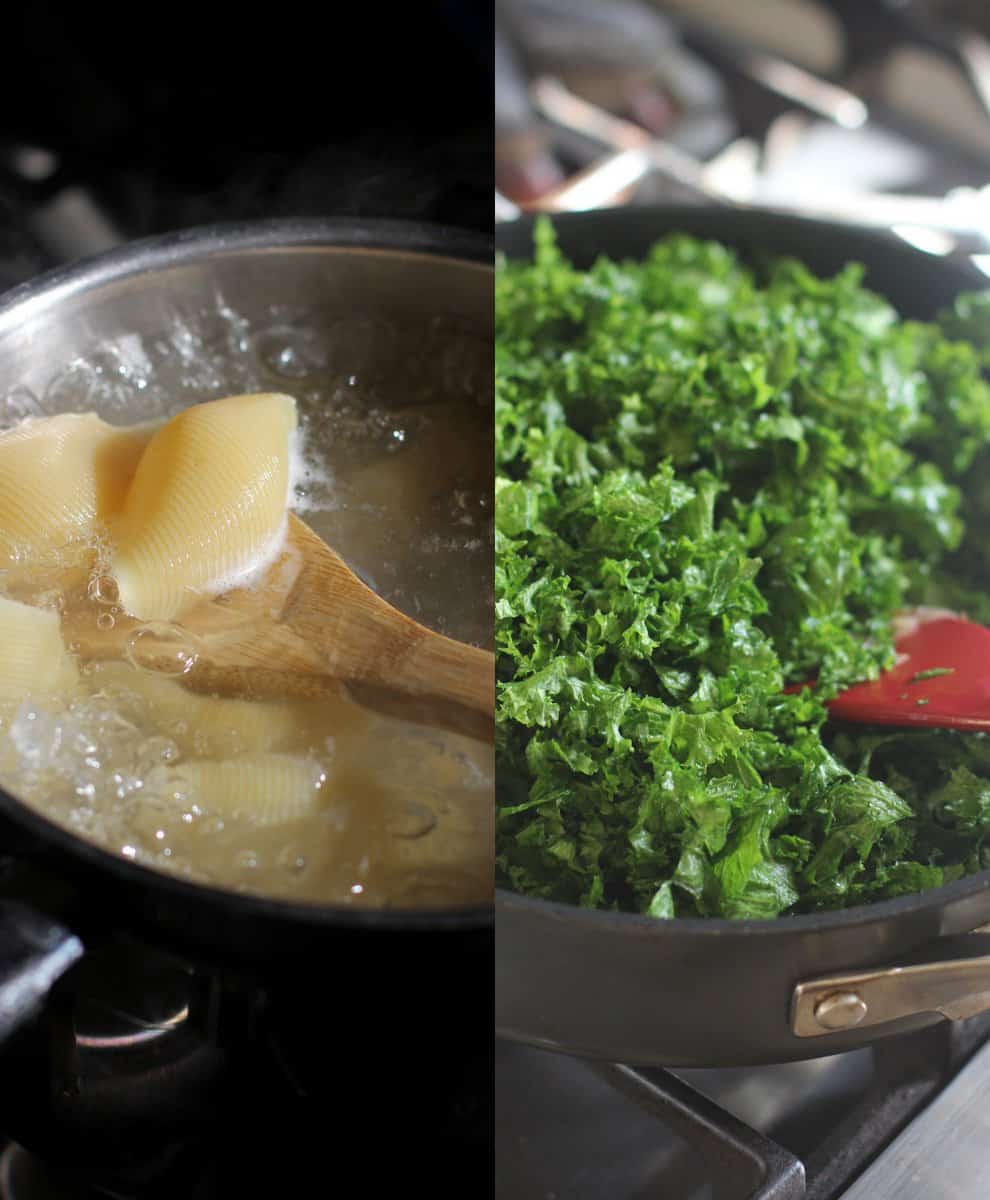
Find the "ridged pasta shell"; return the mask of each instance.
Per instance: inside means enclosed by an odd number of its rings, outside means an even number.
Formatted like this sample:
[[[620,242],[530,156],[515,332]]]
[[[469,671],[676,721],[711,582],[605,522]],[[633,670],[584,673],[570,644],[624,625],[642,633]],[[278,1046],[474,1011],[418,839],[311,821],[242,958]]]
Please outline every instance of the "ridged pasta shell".
[[[127,663],[110,661],[89,665],[85,683],[90,690],[106,688],[116,702],[129,706],[133,698],[142,710],[138,721],[172,737],[186,752],[209,758],[286,749],[305,750],[324,744],[327,738],[358,739],[374,726],[377,718],[345,697],[329,697],[319,702],[290,699],[239,699],[196,693],[171,678],[137,669]]]
[[[88,412],[27,420],[0,435],[0,561],[14,562],[27,561],[34,566],[68,543],[91,536],[95,521],[111,519],[119,510],[151,431],[146,425],[120,430],[108,425],[95,415]]]
[[[55,611],[33,607],[0,596],[0,702],[20,701],[29,696],[47,697],[67,695],[74,690],[78,680],[78,672],[75,662],[62,643],[59,615]]]
[[[107,661],[92,668],[88,677],[90,686],[107,688],[115,693],[139,697],[150,724],[197,752],[217,757],[242,751],[257,752],[284,748],[304,741],[307,714],[301,705],[285,701],[247,700],[206,696],[193,693],[174,680],[137,669],[125,663]],[[177,736],[176,729],[181,724],[187,731]]]
[[[225,398],[185,409],[157,431],[143,454],[113,531],[114,550],[112,572],[117,579],[121,602],[128,613],[141,620],[172,620],[191,606],[199,594],[227,587],[275,552],[284,526],[290,479],[290,440],[296,425],[295,401],[281,394],[258,394]]]
[[[148,774],[147,789],[150,794],[171,797],[184,806],[195,804],[208,814],[228,820],[249,822],[254,828],[264,828],[293,822],[310,815],[326,802],[326,776],[318,763],[312,758],[275,754],[261,754],[220,761],[198,760],[186,762],[173,767],[156,767]]]

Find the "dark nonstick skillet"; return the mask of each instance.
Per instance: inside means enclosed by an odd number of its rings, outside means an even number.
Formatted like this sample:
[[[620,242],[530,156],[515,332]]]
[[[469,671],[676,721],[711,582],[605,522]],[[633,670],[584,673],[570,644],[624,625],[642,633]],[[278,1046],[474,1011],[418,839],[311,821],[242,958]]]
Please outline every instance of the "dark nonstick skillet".
[[[707,1066],[789,1061],[847,1050],[948,1017],[962,1018],[990,1008],[990,933],[977,928],[990,920],[990,872],[985,871],[934,891],[838,912],[786,917],[764,922],[691,919],[660,920],[631,914],[591,911],[498,891],[496,902],[496,1029],[500,1035],[555,1050],[638,1065]],[[852,259],[867,266],[867,284],[888,297],[905,316],[929,318],[963,289],[980,287],[982,276],[951,262],[927,256],[890,237],[864,234],[848,227],[748,211],[631,208],[554,217],[561,249],[581,267],[603,254],[616,258],[640,258],[657,238],[672,230],[719,239],[753,260],[779,254],[795,255],[816,271],[830,274]],[[512,258],[531,254],[533,226],[528,218],[499,227],[496,248]]]

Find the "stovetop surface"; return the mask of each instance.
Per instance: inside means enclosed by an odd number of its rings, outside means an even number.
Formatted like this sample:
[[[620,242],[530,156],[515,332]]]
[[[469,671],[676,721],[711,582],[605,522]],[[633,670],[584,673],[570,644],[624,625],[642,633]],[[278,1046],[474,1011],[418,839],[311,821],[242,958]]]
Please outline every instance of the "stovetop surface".
[[[990,1086],[990,1017],[953,1024],[947,1022],[864,1049],[802,1062],[721,1069],[635,1069],[592,1063],[504,1041],[496,1045],[496,1200],[712,1200],[871,1200],[896,1196],[901,1200],[978,1200],[990,1190],[990,1162],[986,1155],[986,1107],[979,1100]]]

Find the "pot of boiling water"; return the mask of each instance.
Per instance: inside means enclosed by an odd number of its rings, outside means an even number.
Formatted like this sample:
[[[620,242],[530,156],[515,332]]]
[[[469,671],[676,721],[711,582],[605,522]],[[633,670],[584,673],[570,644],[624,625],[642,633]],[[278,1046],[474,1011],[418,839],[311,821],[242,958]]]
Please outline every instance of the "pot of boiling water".
[[[393,1098],[396,1144],[411,1147],[432,1131],[468,1077],[481,1082],[489,1071],[493,940],[490,748],[438,745],[436,732],[383,727],[367,774],[350,780],[346,798],[350,875],[317,864],[312,830],[288,845],[177,867],[131,844],[115,810],[103,819],[86,796],[74,799],[66,735],[21,712],[19,727],[0,730],[37,767],[30,785],[8,770],[0,781],[3,863],[0,908],[0,1034],[18,1071],[48,1072],[45,1101],[0,1103],[0,1119],[17,1139],[60,1145],[66,1156],[116,1156],[106,1135],[128,1110],[136,1142],[216,1120],[203,1096],[228,1097],[234,1056],[240,1101],[269,1086],[246,1067],[261,1044],[276,1050],[296,1098],[321,1112],[329,1093],[345,1141],[356,1147],[369,1120],[342,1099],[349,1091],[361,1109],[383,1087]],[[283,391],[297,397],[311,465],[296,500],[301,515],[392,603],[429,626],[476,645],[491,647],[492,253],[490,243],[467,233],[407,223],[320,220],[209,228],[142,242],[31,281],[3,297],[0,311],[0,423],[69,411],[95,411],[115,425],[165,419],[189,403],[250,391]],[[457,836],[420,869],[375,872],[381,830],[360,855],[361,821],[381,809],[383,794],[402,794],[405,807],[389,828],[404,845],[444,838],[446,813]],[[102,1008],[162,1034],[153,1053],[148,1039],[113,1039],[113,1071],[100,1056],[101,1039],[78,1039],[97,992]],[[197,1067],[182,1072],[168,1056],[179,1045],[195,1048]],[[129,1085],[93,1090],[110,1076]]]

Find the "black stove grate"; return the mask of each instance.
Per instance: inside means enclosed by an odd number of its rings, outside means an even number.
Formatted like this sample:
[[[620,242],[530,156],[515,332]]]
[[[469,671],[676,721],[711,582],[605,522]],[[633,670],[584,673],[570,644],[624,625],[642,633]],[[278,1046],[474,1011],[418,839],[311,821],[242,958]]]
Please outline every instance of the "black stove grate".
[[[612,1085],[664,1122],[688,1144],[690,1154],[703,1160],[705,1171],[711,1178],[715,1200],[724,1193],[727,1199],[739,1196],[741,1188],[747,1189],[750,1200],[801,1200],[807,1195],[804,1166],[796,1156],[728,1112],[670,1072],[660,1069],[637,1069],[615,1064],[604,1064],[596,1068]]]
[[[823,1061],[823,1071],[855,1059],[870,1061],[865,1074],[860,1061],[858,1083],[829,1101],[814,1075],[816,1064],[789,1064],[798,1071],[809,1066],[812,1083],[798,1090],[774,1076],[767,1086],[778,1091],[767,1122],[744,1120],[694,1085],[717,1086],[721,1077],[748,1072],[684,1071],[685,1079],[671,1070],[586,1062],[500,1042],[496,1058],[496,1193],[498,1200],[579,1200],[604,1194],[618,1200],[839,1200],[885,1148],[942,1090],[990,1036],[990,1015],[961,1023],[942,1022],[912,1034],[881,1041],[872,1049]],[[602,1134],[599,1142],[583,1133],[597,1130]],[[750,1073],[754,1084],[762,1068]]]

